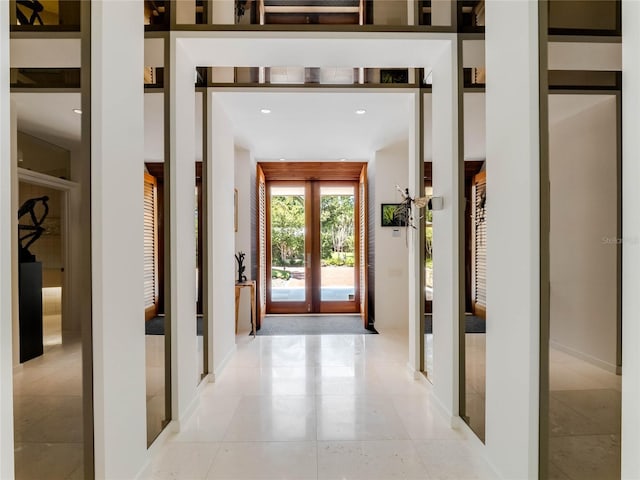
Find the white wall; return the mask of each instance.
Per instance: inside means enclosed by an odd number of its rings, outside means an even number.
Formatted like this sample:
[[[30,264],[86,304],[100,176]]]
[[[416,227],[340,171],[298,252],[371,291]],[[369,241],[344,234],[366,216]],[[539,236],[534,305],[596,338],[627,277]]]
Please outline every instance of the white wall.
[[[640,109],[640,63],[636,60],[640,49],[640,3],[633,0],[622,0],[623,61],[622,123],[623,159],[623,236],[624,240],[623,257],[623,340],[622,351],[623,355],[622,400],[622,479],[640,479],[640,408],[640,331],[640,323],[637,318],[640,307],[640,232],[640,190],[637,185],[637,181],[640,176],[640,121],[638,113]]]
[[[245,255],[244,264],[246,268],[244,273],[248,280],[252,280],[252,253],[251,249],[252,237],[256,233],[251,231],[251,212],[252,190],[256,189],[255,181],[252,185],[252,177],[251,173],[256,167],[254,160],[249,150],[235,146],[234,185],[238,192],[238,229],[235,233],[235,253],[242,251]],[[238,326],[239,332],[250,329],[250,297],[248,289],[243,289],[238,316]]]
[[[171,357],[172,419],[180,424],[187,419],[197,401],[196,389],[200,379],[196,330],[196,242],[194,224],[194,213],[196,206],[194,191],[196,150],[195,146],[196,130],[195,92],[193,86],[193,67],[186,52],[175,42],[170,43],[171,70],[170,75],[170,145],[169,174],[170,192],[169,198],[170,208],[170,254],[171,272],[170,285]]]
[[[432,161],[433,195],[443,198],[443,208],[433,212],[433,286],[434,296],[432,305],[433,329],[433,371],[434,395],[440,405],[452,419],[459,414],[459,381],[458,377],[459,365],[459,324],[460,306],[459,269],[459,241],[460,195],[458,181],[460,165],[457,62],[455,44],[450,44],[441,54],[433,69],[432,106],[431,116],[432,124],[433,157]]]
[[[407,230],[403,228],[381,227],[381,203],[399,203],[402,199],[396,188],[396,184],[402,188],[408,185],[408,141],[406,139],[375,152],[374,162],[375,166],[375,176],[374,180],[375,202],[375,324],[377,330],[383,333],[389,329],[408,329],[408,261]],[[393,237],[394,229],[398,231],[399,237]]]
[[[502,477],[511,479],[538,478],[539,374],[540,342],[539,249],[539,136],[538,3],[526,1],[492,1],[486,3],[486,49],[487,79],[486,86],[487,200],[490,213],[487,222],[487,325],[486,348],[486,446],[488,459]]]
[[[210,305],[214,306],[212,313],[212,327],[210,336],[212,371],[215,375],[219,374],[235,349],[235,301],[234,214],[233,210],[234,190],[234,138],[230,121],[215,95],[210,93],[211,99],[209,116],[210,154],[209,163],[211,172],[210,183],[212,191],[210,208],[212,231],[209,237],[211,241],[210,270],[213,276],[211,280]]]
[[[92,190],[92,265],[94,410],[96,478],[134,478],[146,461],[145,342],[144,330],[143,271],[143,171],[141,164],[144,148],[143,87],[140,77],[143,67],[143,2],[117,2],[99,1],[92,3],[91,16],[92,42],[91,60]]]
[[[10,104],[9,79],[9,2],[3,2],[0,6],[0,225],[4,226],[0,230],[0,376],[1,380],[0,385],[0,478],[13,478],[14,472],[13,414],[12,347],[12,295],[12,248],[13,230],[6,227],[16,223],[12,203],[12,177]]]
[[[485,92],[464,92],[464,154],[465,160],[486,160],[486,123]],[[432,131],[433,120],[432,111],[432,94],[425,94],[424,106],[425,110],[424,115],[424,124],[425,128],[424,137],[424,151],[425,161],[432,161],[432,148],[433,144]]]
[[[600,102],[573,115],[550,124],[549,144],[551,191],[550,266],[550,334],[552,345],[615,372],[617,360],[617,239],[617,139],[616,96],[599,96]],[[582,103],[592,102],[592,96],[578,95],[549,95],[549,116],[553,119],[565,105],[566,100]]]

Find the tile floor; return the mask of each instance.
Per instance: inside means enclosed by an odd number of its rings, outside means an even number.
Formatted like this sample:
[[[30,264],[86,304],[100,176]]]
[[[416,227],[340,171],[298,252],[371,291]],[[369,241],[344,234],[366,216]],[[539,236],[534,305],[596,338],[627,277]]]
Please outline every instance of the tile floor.
[[[621,376],[606,371],[561,351],[552,348],[550,358],[550,473],[552,479],[565,480],[604,480],[620,478]]]
[[[24,480],[71,479],[83,479],[82,380],[81,350],[79,341],[46,345],[44,355],[26,362],[15,370],[13,380],[14,393],[15,463],[16,479]]]
[[[373,335],[257,337],[238,336],[238,350],[216,383],[208,384],[202,394],[199,408],[180,433],[174,434],[154,456],[143,478],[150,479],[346,479],[386,480],[391,479],[484,479],[494,478],[485,461],[470,448],[470,439],[450,427],[433,404],[430,394],[430,383],[412,380],[406,366],[407,359],[406,336],[392,332]]]
[[[143,478],[213,479],[332,478],[348,479],[439,478],[458,479],[493,478],[488,466],[469,448],[470,440],[451,428],[434,407],[428,382],[412,380],[406,368],[406,337],[396,332],[359,336],[249,337],[244,330],[238,336],[238,350],[216,383],[206,385],[199,408],[183,431],[172,436],[154,458]],[[82,457],[80,344],[51,342],[44,355],[15,370],[14,379],[16,442],[16,479],[82,478]],[[557,350],[551,350],[551,479],[596,479],[619,478],[620,377]],[[147,355],[150,416],[158,419],[163,375],[162,336],[147,336]],[[484,392],[483,371],[478,363],[468,380],[475,390]],[[482,353],[484,335],[474,335],[470,358]]]

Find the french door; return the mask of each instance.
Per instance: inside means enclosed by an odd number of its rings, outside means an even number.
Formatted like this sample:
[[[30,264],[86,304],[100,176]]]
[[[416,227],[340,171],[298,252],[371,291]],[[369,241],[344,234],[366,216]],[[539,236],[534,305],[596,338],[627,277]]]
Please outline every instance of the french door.
[[[361,247],[360,235],[363,224],[360,220],[362,190],[356,181],[326,181],[308,180],[304,181],[267,181],[265,199],[266,221],[266,313],[356,313],[361,311],[360,279]]]

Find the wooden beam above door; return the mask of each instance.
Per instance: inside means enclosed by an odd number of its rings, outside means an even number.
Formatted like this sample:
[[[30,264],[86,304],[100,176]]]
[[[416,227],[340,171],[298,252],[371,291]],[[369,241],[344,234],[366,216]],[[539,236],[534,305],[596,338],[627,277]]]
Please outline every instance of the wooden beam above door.
[[[329,181],[333,180],[348,181],[358,181],[361,173],[364,162],[265,162],[260,164],[267,181],[278,181],[295,180],[299,181],[316,180],[320,180]]]

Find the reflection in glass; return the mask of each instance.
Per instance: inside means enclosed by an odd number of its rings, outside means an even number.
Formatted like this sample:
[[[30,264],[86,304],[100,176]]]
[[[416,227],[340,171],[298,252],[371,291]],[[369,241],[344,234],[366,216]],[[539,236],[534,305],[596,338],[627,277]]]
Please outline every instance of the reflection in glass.
[[[167,342],[164,291],[164,260],[165,256],[163,211],[164,207],[164,164],[146,164],[149,173],[145,173],[144,188],[144,256],[145,280],[145,319],[146,373],[147,431],[147,443],[149,446],[166,425],[166,364],[165,351]]]
[[[15,5],[15,25],[34,27],[35,30],[40,26],[63,26],[70,27],[76,30],[80,29],[80,0],[16,0]]]
[[[355,297],[355,238],[354,225],[355,191],[353,186],[321,186],[320,191],[320,231],[321,253],[321,301],[353,301]]]
[[[424,295],[425,297],[423,363],[422,370],[426,372],[429,379],[433,379],[433,326],[432,322],[433,300],[433,212],[425,208],[425,247],[424,251],[425,267],[425,274]],[[432,178],[431,180],[432,162],[425,162],[425,184],[424,195],[429,198],[433,196]]]
[[[485,435],[485,414],[486,330],[486,234],[487,230],[486,179],[483,162],[465,162],[465,197],[470,200],[466,201],[465,216],[465,310],[461,327],[464,337],[464,349],[462,355],[464,378],[464,396],[462,400],[463,418],[480,439],[484,441]]]
[[[548,436],[542,440],[548,447],[548,461],[540,470],[548,469],[548,478],[618,480],[621,474],[621,344],[619,296],[620,292],[620,242],[619,199],[620,193],[618,128],[619,120],[615,95],[567,95],[555,94],[549,96],[549,175],[550,179],[549,282],[549,342],[545,346],[548,352],[549,378],[548,391],[542,390],[543,402],[548,404],[548,417],[540,419],[548,426]],[[572,106],[573,115],[564,115],[568,105]]]
[[[304,186],[271,186],[270,211],[271,237],[271,302],[305,302],[305,290],[306,286],[305,271],[305,190]]]
[[[196,256],[196,344],[197,345],[196,352],[198,378],[204,377],[204,357],[203,314],[203,277],[204,273],[203,256],[204,230],[203,226],[202,203],[203,187],[201,173],[201,163],[196,163],[195,211],[195,220],[194,224],[195,230]]]
[[[27,250],[36,259],[21,257],[19,264],[20,287],[19,292],[20,305],[19,344],[19,362],[14,370],[13,381],[15,461],[16,478],[46,478],[52,475],[51,465],[55,465],[55,471],[59,478],[82,477],[84,469],[83,394],[83,351],[81,339],[81,324],[74,321],[74,316],[69,308],[68,296],[70,291],[65,267],[70,266],[65,254],[71,240],[66,228],[67,222],[79,219],[65,207],[70,192],[21,181],[18,188],[19,205],[31,199],[47,197],[48,213],[45,217],[43,203],[37,202],[33,210],[38,221],[44,217],[42,234]],[[19,148],[25,152],[30,151],[32,147],[42,147],[35,137],[19,137]],[[33,226],[30,214],[25,214],[19,221],[21,226]],[[53,154],[60,153],[60,149],[51,145]],[[75,275],[82,276],[83,272],[74,268]],[[56,177],[47,176],[50,182],[55,183]]]

